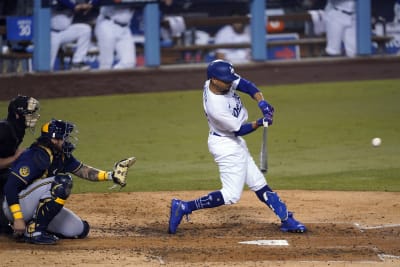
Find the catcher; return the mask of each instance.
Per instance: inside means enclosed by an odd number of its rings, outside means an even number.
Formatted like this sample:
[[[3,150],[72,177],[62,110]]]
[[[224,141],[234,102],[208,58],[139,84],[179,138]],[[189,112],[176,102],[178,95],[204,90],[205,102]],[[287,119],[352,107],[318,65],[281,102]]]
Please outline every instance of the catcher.
[[[88,235],[90,227],[88,223],[80,218],[72,211],[64,207],[66,200],[70,195],[73,183],[72,177],[67,173],[71,173],[81,178],[91,181],[106,181],[111,180],[117,185],[125,187],[128,169],[137,160],[133,157],[117,162],[114,166],[113,171],[103,171],[84,164],[75,158],[72,153],[76,146],[77,139],[75,134],[77,133],[75,125],[69,122],[53,119],[42,126],[41,135],[13,164],[5,187],[5,198],[2,205],[4,213],[11,223],[16,237],[23,237],[26,242],[37,244],[55,244],[59,238],[84,238]]]

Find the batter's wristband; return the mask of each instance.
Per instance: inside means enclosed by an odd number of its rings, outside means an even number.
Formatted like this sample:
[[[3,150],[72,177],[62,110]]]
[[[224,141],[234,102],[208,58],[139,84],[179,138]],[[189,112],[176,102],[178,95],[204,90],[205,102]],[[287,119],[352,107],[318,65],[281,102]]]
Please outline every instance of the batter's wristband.
[[[10,210],[12,214],[14,219],[16,220],[17,219],[21,219],[23,218],[23,214],[21,210],[21,208],[19,204],[14,204],[10,206]]]

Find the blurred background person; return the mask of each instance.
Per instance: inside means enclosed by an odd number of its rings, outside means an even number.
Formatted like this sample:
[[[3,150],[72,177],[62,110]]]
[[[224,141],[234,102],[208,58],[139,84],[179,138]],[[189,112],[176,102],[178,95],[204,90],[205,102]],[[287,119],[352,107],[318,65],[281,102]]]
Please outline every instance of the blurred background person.
[[[86,23],[73,23],[75,13],[86,13],[90,11],[95,3],[96,5],[100,0],[92,0],[87,2],[83,0],[76,1],[72,0],[57,0],[57,5],[52,8],[51,23],[51,68],[54,69],[56,58],[61,45],[72,42],[76,42],[76,49],[73,55],[71,69],[74,70],[87,70],[91,67],[85,63],[84,60],[87,54],[90,44],[92,33],[92,29],[90,25]]]
[[[214,44],[230,44],[251,43],[251,34],[249,24],[238,21],[229,25],[224,26],[216,32],[214,40]],[[228,61],[234,63],[246,63],[251,61],[251,48],[221,48],[216,50],[216,58]],[[233,13],[232,16],[243,16],[237,13]]]
[[[400,23],[400,0],[396,0],[395,4],[394,5],[393,12],[394,10],[394,17],[393,22],[398,23]]]
[[[135,12],[132,7],[119,5],[121,6],[103,6],[100,8],[100,12],[96,22],[95,31],[99,53],[99,69],[130,69],[135,67],[136,63],[136,49],[130,26],[131,21]]]
[[[328,0],[325,9],[325,25],[327,42],[325,50],[326,55],[331,56],[342,56],[342,45],[344,45],[344,51],[346,56],[351,57],[356,57],[356,27],[355,0]]]

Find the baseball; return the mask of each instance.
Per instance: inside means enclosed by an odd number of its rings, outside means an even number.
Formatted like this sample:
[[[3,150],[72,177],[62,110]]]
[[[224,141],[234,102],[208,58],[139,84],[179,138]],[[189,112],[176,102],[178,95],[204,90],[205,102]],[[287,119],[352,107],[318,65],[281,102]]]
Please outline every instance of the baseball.
[[[375,148],[376,147],[380,146],[382,142],[381,138],[377,137],[375,138],[373,138],[372,140],[372,144]]]

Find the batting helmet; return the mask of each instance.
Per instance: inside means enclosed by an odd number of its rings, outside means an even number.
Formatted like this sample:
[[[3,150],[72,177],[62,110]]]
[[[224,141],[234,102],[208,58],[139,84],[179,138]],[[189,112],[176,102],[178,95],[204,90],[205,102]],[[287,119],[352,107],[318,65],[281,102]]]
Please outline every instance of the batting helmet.
[[[52,138],[65,141],[62,146],[64,154],[65,152],[68,157],[75,148],[76,148],[76,144],[78,140],[77,136],[73,136],[73,133],[77,133],[76,128],[75,130],[75,125],[69,122],[60,120],[52,119],[51,121],[46,123],[42,126],[41,133],[42,137]]]
[[[239,75],[236,74],[232,65],[232,64],[226,61],[222,60],[214,60],[208,65],[207,72],[207,79],[215,78],[216,79],[225,82],[230,83],[239,78]]]

